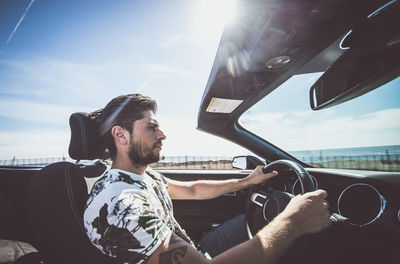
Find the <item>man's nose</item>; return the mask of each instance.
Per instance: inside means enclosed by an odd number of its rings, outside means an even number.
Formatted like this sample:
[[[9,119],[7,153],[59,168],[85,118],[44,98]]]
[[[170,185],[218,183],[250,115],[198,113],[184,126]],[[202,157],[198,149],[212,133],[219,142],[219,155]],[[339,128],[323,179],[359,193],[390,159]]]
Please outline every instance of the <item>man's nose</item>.
[[[159,132],[157,136],[157,140],[165,140],[166,139],[166,135],[164,133],[160,128],[159,131]]]

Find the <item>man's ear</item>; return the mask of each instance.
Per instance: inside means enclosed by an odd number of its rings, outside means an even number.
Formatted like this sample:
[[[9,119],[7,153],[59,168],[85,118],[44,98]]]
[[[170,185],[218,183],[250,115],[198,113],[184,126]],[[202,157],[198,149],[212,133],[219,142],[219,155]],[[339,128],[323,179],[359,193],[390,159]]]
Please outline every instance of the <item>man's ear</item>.
[[[111,132],[115,142],[116,142],[116,144],[124,145],[128,143],[129,142],[128,135],[129,134],[128,131],[120,126],[114,126],[113,128],[112,126]]]

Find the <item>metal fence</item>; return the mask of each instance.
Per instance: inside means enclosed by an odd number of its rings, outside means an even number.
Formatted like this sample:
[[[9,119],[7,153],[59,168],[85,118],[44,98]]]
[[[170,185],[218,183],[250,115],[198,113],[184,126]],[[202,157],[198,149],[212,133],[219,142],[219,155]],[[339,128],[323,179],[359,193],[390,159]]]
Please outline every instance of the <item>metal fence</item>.
[[[300,160],[315,167],[328,168],[350,169],[384,171],[400,171],[400,155],[396,154],[388,154],[384,155],[349,156],[319,156],[299,157]],[[233,169],[231,165],[232,157],[221,157],[177,156],[168,156],[162,160],[151,165],[152,168],[159,169],[172,169],[170,170],[185,169],[212,170],[226,170]],[[75,162],[70,157],[52,157],[50,158],[20,159],[14,158],[10,160],[0,160],[0,166],[34,167],[43,167],[54,162],[65,161]]]
[[[300,158],[302,161],[315,167],[328,168],[352,169],[361,170],[388,171],[400,171],[400,154],[387,154],[385,155],[371,155],[349,156],[315,156]]]
[[[151,165],[152,168],[157,169],[192,169],[213,170],[228,170],[233,168],[231,164],[232,160],[232,157],[217,157],[195,156],[169,156],[158,162]]]
[[[27,167],[43,167],[55,162],[66,161],[74,162],[74,160],[68,157],[59,157],[39,158],[34,158],[18,159],[14,157],[13,159],[7,160],[0,160],[0,166],[6,166]]]

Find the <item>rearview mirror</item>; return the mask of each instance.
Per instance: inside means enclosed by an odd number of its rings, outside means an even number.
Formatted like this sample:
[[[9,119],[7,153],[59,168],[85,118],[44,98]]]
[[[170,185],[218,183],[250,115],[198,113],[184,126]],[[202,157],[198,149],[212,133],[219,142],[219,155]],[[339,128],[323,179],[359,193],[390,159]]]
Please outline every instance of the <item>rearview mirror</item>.
[[[362,95],[390,81],[400,75],[400,27],[396,27],[398,20],[398,16],[399,6],[393,5],[383,10],[379,13],[368,16],[363,23],[354,27],[343,39],[340,47],[347,50],[317,81],[310,89],[310,105],[313,110],[318,110],[342,103]]]

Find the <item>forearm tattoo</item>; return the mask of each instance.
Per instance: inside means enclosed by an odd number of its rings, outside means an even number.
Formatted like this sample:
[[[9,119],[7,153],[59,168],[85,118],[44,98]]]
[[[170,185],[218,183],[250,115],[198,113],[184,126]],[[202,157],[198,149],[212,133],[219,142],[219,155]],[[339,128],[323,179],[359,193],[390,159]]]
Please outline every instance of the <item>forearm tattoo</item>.
[[[159,263],[162,264],[182,264],[182,261],[185,256],[187,249],[188,246],[183,246],[176,248],[166,252],[160,254],[159,257]],[[170,239],[169,244],[170,245],[180,242],[184,242],[180,237],[175,234],[172,234]]]
[[[175,234],[173,233],[170,238],[169,245],[180,242],[185,242],[185,241]]]
[[[159,257],[159,263],[162,264],[180,264],[184,263],[182,261],[185,256],[187,250],[187,246],[182,246],[160,254]]]

